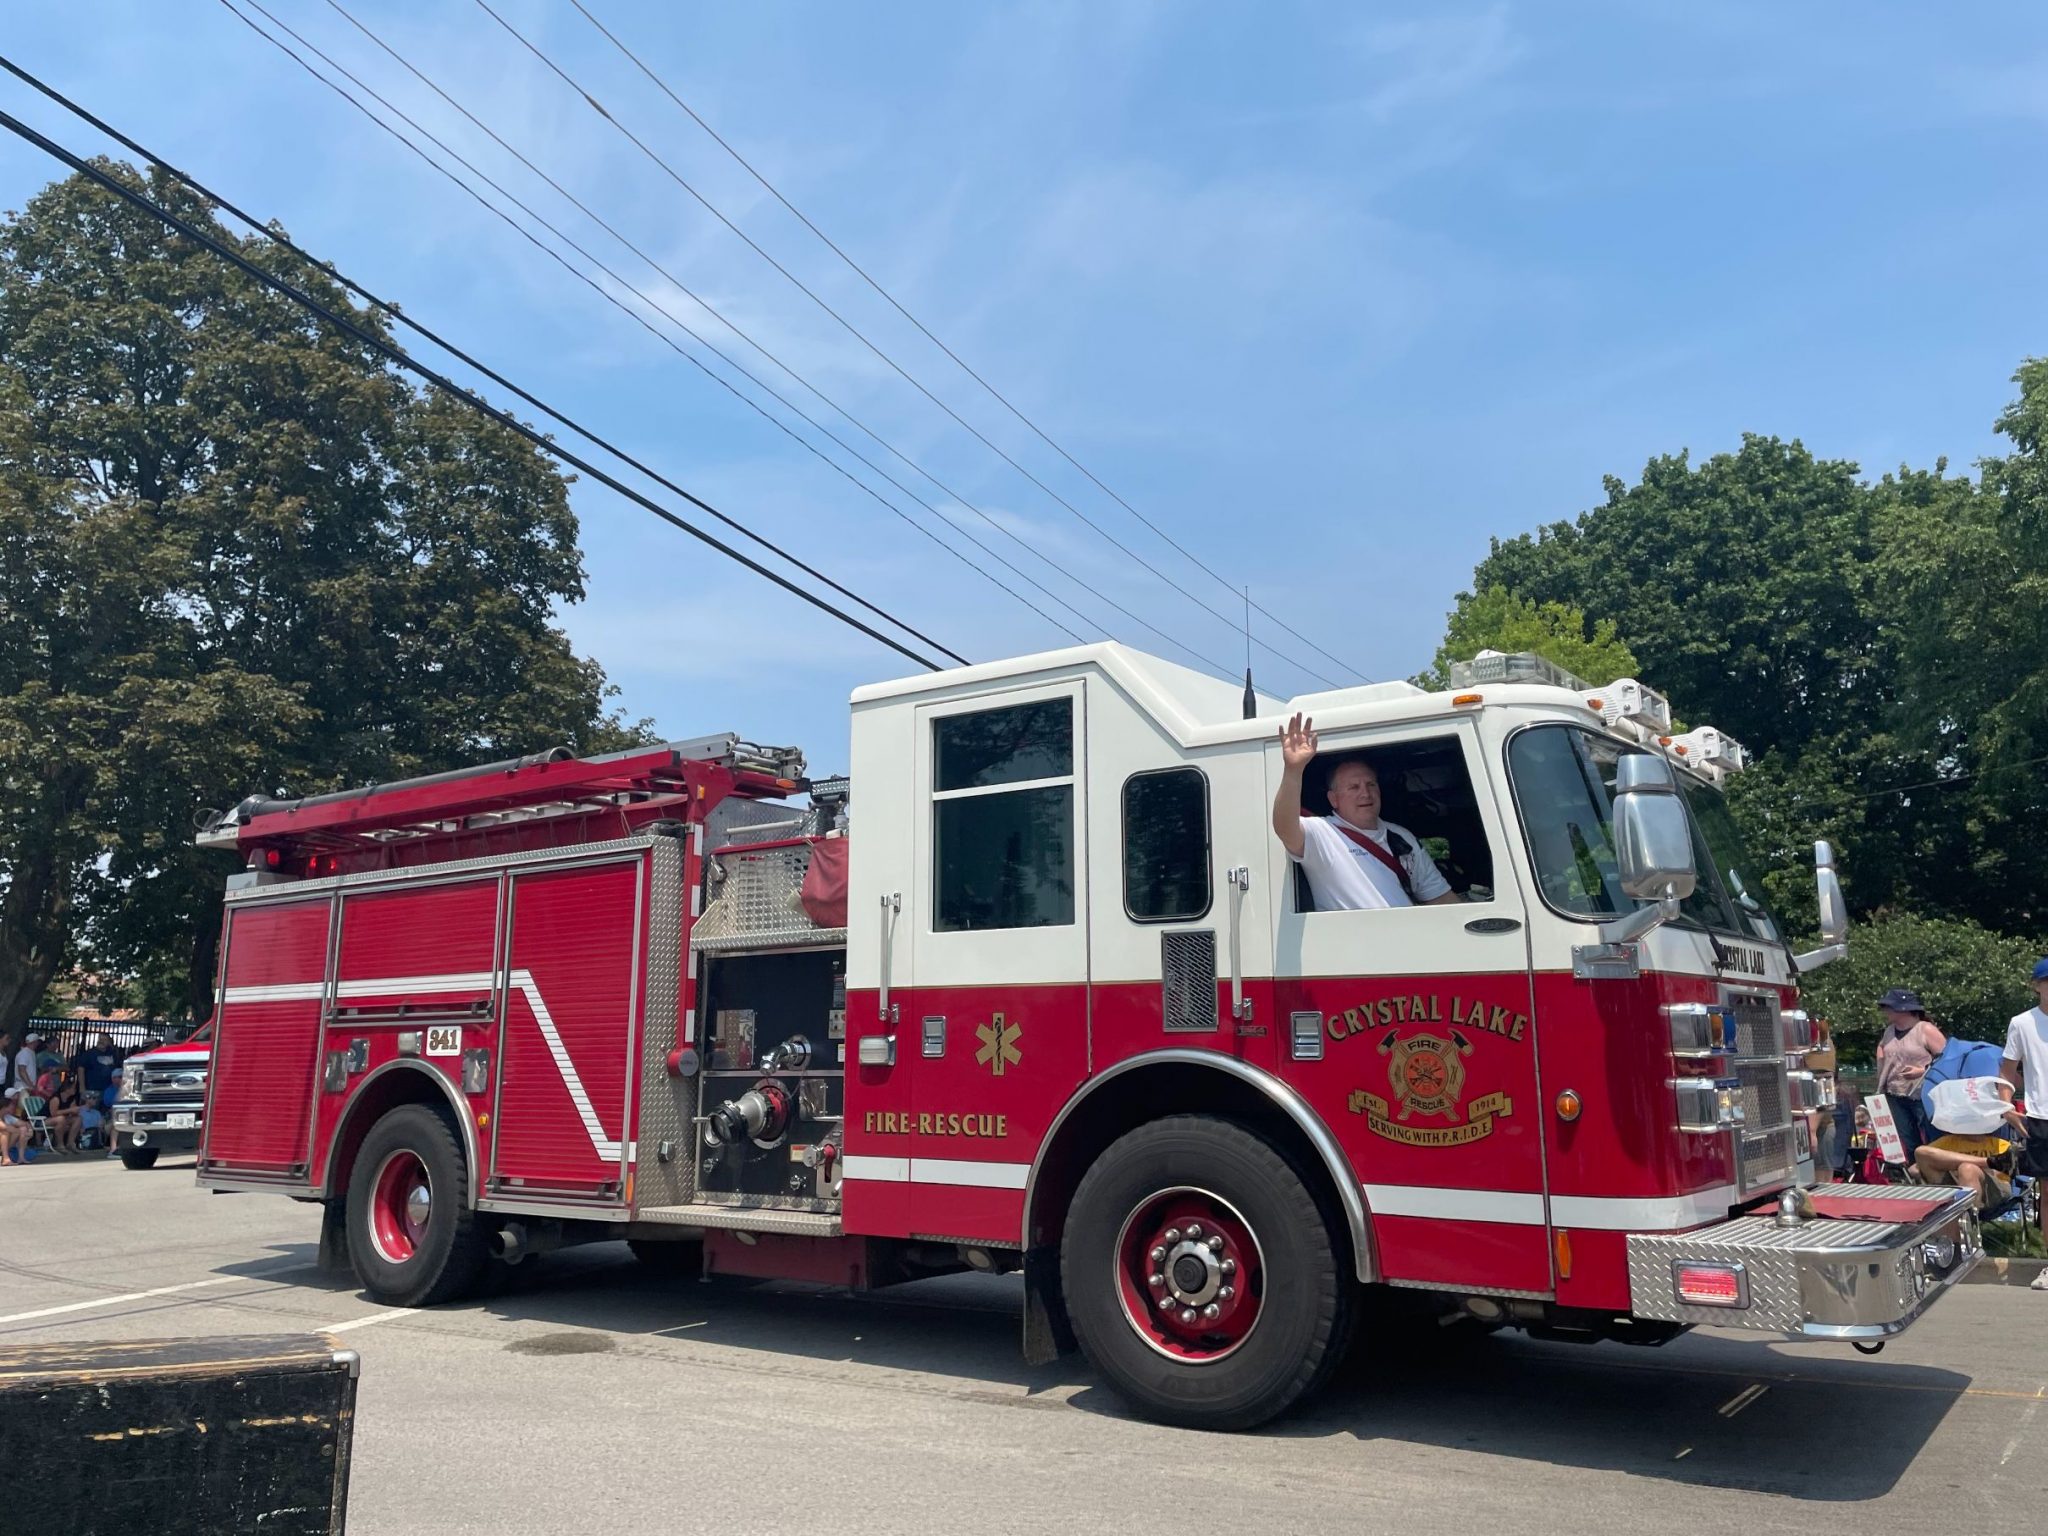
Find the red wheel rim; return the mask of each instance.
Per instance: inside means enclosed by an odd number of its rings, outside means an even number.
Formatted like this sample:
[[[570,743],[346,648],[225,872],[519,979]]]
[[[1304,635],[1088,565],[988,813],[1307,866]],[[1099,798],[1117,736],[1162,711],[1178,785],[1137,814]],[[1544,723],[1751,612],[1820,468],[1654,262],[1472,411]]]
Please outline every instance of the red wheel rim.
[[[404,1264],[414,1257],[431,1220],[432,1190],[429,1175],[421,1159],[411,1151],[401,1150],[389,1154],[379,1169],[372,1189],[369,1218],[371,1240],[381,1257],[393,1264]]]
[[[1114,1279],[1127,1321],[1148,1346],[1170,1358],[1189,1364],[1205,1364],[1224,1358],[1240,1347],[1256,1326],[1262,1308],[1264,1281],[1262,1253],[1251,1226],[1230,1203],[1207,1191],[1185,1186],[1163,1190],[1140,1201],[1125,1220],[1116,1245]]]

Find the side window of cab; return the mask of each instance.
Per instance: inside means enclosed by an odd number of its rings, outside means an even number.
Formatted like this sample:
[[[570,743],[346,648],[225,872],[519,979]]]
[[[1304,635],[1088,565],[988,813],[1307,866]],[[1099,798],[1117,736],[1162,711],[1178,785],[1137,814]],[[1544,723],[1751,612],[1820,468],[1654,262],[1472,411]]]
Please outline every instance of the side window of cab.
[[[1305,826],[1315,818],[1345,840],[1335,846],[1357,861],[1360,875],[1423,901],[1438,886],[1428,878],[1431,868],[1463,903],[1490,903],[1495,890],[1494,855],[1460,736],[1449,734],[1382,743],[1326,743],[1304,774],[1301,811]],[[1331,798],[1332,779],[1349,763],[1365,763],[1378,786],[1377,829],[1386,833],[1385,839],[1369,838],[1402,863],[1405,883],[1334,816]],[[1305,866],[1293,864],[1293,911],[1313,914],[1347,904],[1318,900]],[[1426,884],[1416,891],[1418,876]]]

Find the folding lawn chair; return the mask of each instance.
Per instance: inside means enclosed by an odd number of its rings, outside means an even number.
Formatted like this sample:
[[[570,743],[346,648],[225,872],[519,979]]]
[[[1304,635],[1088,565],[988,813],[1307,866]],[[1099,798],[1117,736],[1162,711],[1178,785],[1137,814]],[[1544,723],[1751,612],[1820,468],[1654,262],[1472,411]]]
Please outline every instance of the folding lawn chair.
[[[17,1102],[21,1113],[31,1128],[31,1147],[33,1147],[35,1136],[40,1135],[44,1149],[55,1153],[55,1148],[47,1114],[48,1100],[40,1096],[23,1094]]]

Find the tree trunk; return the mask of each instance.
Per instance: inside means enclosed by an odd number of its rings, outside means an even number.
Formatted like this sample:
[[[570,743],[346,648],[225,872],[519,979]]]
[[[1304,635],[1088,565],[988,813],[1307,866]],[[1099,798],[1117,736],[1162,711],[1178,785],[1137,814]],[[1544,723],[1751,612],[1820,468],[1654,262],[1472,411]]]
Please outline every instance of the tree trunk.
[[[222,908],[216,899],[202,910],[193,924],[187,984],[187,1010],[193,1025],[204,1024],[211,1019],[215,1001],[214,985],[222,926]]]

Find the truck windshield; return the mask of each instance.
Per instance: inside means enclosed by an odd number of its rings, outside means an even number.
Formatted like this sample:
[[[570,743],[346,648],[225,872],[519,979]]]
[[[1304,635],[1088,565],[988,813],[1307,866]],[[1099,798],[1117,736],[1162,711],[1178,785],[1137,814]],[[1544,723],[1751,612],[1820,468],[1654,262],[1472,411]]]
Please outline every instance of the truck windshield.
[[[1613,849],[1611,808],[1616,764],[1624,753],[1640,750],[1589,731],[1559,724],[1528,729],[1515,736],[1508,749],[1511,776],[1540,890],[1548,904],[1573,916],[1604,917],[1630,912],[1636,904],[1622,892]],[[1681,903],[1681,921],[1776,942],[1778,930],[1763,905],[1750,862],[1720,794],[1705,785],[1686,784],[1698,880],[1694,892]]]

